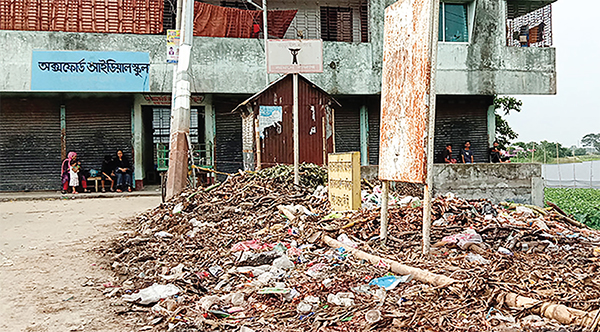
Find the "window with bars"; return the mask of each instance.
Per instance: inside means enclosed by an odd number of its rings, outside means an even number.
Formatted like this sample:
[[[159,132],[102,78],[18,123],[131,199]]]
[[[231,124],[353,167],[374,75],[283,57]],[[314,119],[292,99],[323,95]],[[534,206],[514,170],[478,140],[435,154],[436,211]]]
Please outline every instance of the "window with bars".
[[[445,3],[440,3],[439,26],[439,31],[438,40],[444,42],[469,42],[468,15],[468,4],[464,3],[460,4],[452,3]]]
[[[170,126],[171,108],[153,108],[153,120],[152,124],[153,132],[153,143],[163,143],[168,144],[170,140]],[[205,136],[204,107],[194,108],[190,110],[190,137],[192,144],[204,144]]]
[[[325,41],[332,41],[353,42],[353,24],[352,9],[343,7],[320,7],[321,17],[321,38]]]

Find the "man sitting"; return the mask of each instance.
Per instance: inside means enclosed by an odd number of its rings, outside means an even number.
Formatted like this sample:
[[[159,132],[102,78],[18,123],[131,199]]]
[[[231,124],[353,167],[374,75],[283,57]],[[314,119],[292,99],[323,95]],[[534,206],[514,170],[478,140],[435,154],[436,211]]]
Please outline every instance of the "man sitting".
[[[496,140],[494,143],[493,141],[493,145],[494,146],[489,149],[489,159],[491,163],[510,163],[509,157],[503,157],[499,149],[499,144]]]
[[[454,160],[452,157],[452,146],[451,144],[447,144],[445,149],[442,154],[443,160],[444,163],[453,164],[454,164],[457,162],[455,158]]]

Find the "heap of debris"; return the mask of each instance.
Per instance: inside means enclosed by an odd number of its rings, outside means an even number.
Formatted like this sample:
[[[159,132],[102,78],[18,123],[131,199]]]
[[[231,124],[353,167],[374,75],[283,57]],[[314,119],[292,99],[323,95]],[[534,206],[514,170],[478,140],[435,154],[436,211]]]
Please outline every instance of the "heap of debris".
[[[107,285],[106,294],[132,304],[123,313],[135,311],[131,319],[143,329],[184,331],[350,331],[355,330],[488,331],[500,328],[539,331],[560,327],[558,322],[532,314],[545,301],[585,311],[597,310],[600,293],[598,262],[600,233],[577,223],[553,209],[543,209],[512,204],[494,206],[484,200],[468,201],[449,195],[437,198],[433,204],[432,253],[428,258],[421,255],[421,203],[416,197],[394,197],[390,213],[390,235],[384,244],[379,238],[379,208],[373,202],[355,213],[331,213],[324,189],[293,186],[288,177],[284,180],[265,170],[263,175],[237,174],[218,185],[196,191],[189,191],[130,221],[131,230],[123,233],[106,251],[119,281]],[[414,280],[411,275],[393,274],[388,259],[458,280],[454,285],[435,286]],[[501,294],[514,293],[540,301],[527,308],[510,308]],[[350,253],[352,247],[385,258],[375,265]],[[337,239],[344,246],[332,247],[322,242],[325,237]],[[365,193],[365,201],[374,198]]]

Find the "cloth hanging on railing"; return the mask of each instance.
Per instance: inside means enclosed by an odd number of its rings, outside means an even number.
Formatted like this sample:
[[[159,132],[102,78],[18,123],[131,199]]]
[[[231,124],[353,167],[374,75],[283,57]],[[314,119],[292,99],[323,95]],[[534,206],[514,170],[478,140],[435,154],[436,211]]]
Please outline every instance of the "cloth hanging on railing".
[[[262,11],[244,10],[240,9],[217,6],[199,2],[195,2],[194,27],[194,36],[218,37],[239,38],[257,38],[262,28]],[[274,10],[268,12],[268,23],[269,37],[283,38],[298,10]]]

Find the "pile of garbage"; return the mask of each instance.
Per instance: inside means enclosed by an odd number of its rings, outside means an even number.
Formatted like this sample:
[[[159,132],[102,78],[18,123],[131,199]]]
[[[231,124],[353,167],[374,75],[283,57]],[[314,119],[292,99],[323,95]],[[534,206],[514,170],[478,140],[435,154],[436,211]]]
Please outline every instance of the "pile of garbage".
[[[433,204],[432,255],[421,256],[422,207],[418,197],[396,197],[390,208],[389,236],[385,242],[379,238],[379,209],[375,203],[357,212],[331,212],[324,187],[294,186],[269,173],[261,175],[237,174],[218,185],[195,191],[188,191],[154,209],[137,216],[105,252],[117,279],[105,285],[105,294],[125,307],[119,313],[140,330],[203,331],[351,331],[355,330],[488,331],[502,329],[549,331],[565,327],[558,321],[538,314],[543,303],[558,303],[584,312],[598,309],[600,294],[599,247],[600,233],[577,223],[556,210],[511,204],[495,206],[484,200],[466,201],[450,194],[435,199]],[[417,275],[395,273],[392,260],[457,281],[443,286],[422,281]],[[526,307],[511,307],[507,294],[518,294],[538,301]],[[373,260],[359,257],[358,251],[382,258]],[[569,331],[582,328],[569,325]],[[376,189],[362,196],[377,194]]]

